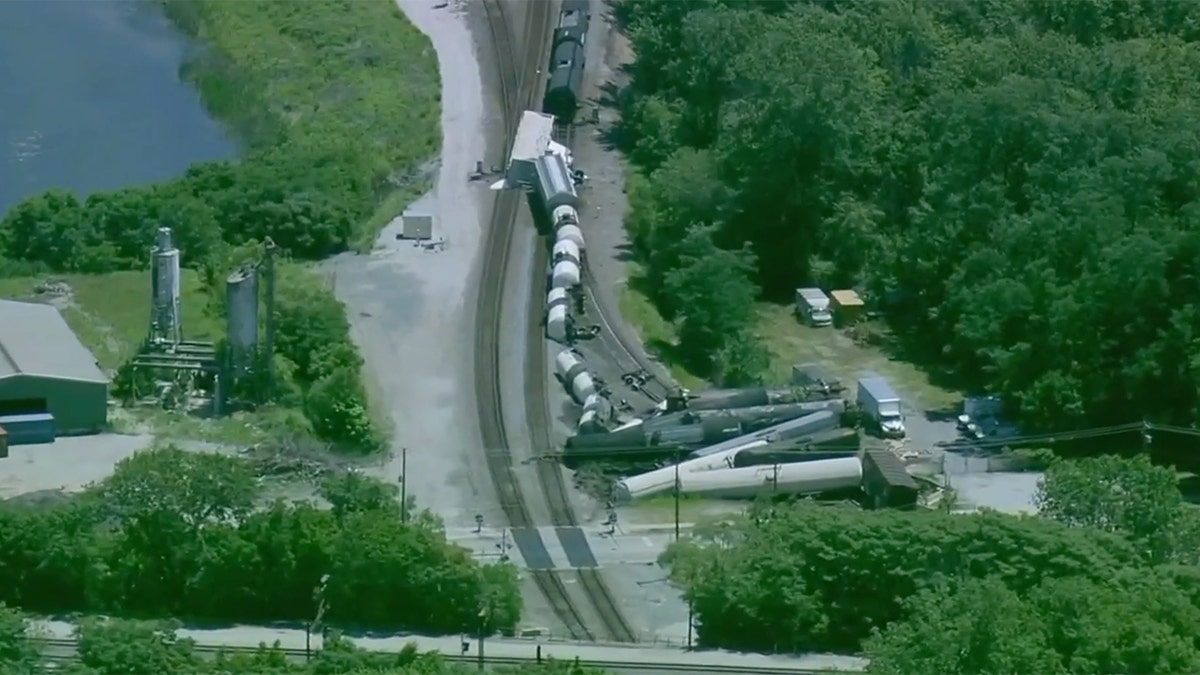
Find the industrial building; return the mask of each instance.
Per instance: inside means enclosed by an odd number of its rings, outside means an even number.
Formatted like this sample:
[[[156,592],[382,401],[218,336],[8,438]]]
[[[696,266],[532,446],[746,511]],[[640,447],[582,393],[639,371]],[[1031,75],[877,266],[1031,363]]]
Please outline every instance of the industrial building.
[[[99,432],[107,426],[108,393],[109,381],[91,352],[83,346],[55,307],[43,304],[0,300],[0,426],[7,428],[9,444],[16,444],[18,435],[25,442],[50,442],[56,434],[63,435]]]

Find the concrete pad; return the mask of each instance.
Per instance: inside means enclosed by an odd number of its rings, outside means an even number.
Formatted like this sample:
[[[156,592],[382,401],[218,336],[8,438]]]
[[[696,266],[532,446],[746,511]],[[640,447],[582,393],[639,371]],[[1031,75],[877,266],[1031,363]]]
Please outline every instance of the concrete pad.
[[[337,296],[347,305],[354,339],[362,351],[373,381],[368,384],[375,403],[386,410],[394,427],[393,457],[365,469],[385,481],[398,482],[402,473],[400,448],[407,448],[407,490],[420,507],[432,509],[450,524],[472,524],[476,513],[498,518],[493,489],[480,445],[472,368],[475,294],[487,192],[465,179],[488,149],[484,131],[483,85],[472,36],[462,13],[441,10],[425,0],[397,0],[402,12],[431,39],[437,53],[442,83],[442,159],[434,190],[424,205],[435,218],[433,240],[444,239],[445,249],[436,252],[395,238],[403,226],[398,220],[385,228],[370,256],[344,254],[327,263]]]
[[[956,475],[946,475],[950,487],[957,491],[956,510],[970,511],[985,508],[993,509],[1004,513],[1017,514],[1035,514],[1038,510],[1034,501],[1037,485],[1044,474],[1040,472],[1012,473],[1007,472],[996,472],[992,473],[975,473]]]
[[[91,436],[63,437],[50,444],[10,446],[8,458],[0,459],[0,498],[10,498],[22,494],[44,490],[80,491],[91,483],[99,481],[110,475],[116,463],[153,444],[154,437],[149,435],[100,434]]]

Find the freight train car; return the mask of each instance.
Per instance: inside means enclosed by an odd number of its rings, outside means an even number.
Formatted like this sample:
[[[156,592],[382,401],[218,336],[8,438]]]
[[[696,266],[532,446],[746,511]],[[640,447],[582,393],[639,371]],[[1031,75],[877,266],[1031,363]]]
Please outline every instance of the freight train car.
[[[585,47],[590,20],[590,9],[588,0],[565,0],[562,6],[551,49],[550,68],[550,77],[543,103],[543,111],[556,117],[560,123],[570,124],[573,120],[582,98],[582,88],[586,59]]]

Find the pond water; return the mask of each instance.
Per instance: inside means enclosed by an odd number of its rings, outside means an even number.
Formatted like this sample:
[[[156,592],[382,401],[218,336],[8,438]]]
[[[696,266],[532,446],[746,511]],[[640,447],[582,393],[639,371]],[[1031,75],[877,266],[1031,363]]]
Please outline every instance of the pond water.
[[[53,187],[66,187],[84,196],[91,192],[168,179],[182,174],[192,162],[232,157],[239,149],[232,136],[207,114],[196,91],[179,79],[180,68],[194,44],[167,21],[158,2],[121,0],[0,0],[0,216],[23,198]]]

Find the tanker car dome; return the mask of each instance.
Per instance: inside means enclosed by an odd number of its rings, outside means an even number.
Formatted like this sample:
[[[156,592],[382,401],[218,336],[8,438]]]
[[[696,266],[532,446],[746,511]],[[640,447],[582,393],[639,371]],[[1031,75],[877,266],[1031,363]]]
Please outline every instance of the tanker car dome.
[[[578,225],[570,224],[564,224],[559,227],[556,233],[556,242],[560,242],[567,241],[573,243],[581,253],[585,248],[585,242],[582,229]]]
[[[552,214],[552,220],[556,225],[563,224],[564,222],[575,224],[579,223],[578,214],[575,208],[570,205],[563,204],[553,209]]]

